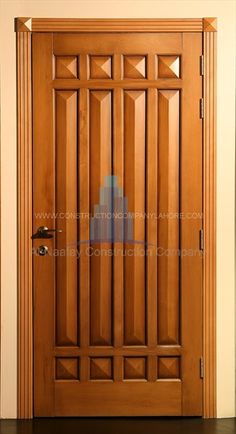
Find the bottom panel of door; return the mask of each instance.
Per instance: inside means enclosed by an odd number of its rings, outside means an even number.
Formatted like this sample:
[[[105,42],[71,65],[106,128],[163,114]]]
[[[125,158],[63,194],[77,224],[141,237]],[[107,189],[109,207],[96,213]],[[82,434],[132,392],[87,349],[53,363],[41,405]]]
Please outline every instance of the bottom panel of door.
[[[180,380],[171,381],[165,380],[149,383],[147,382],[138,384],[131,381],[117,384],[106,382],[103,383],[99,382],[84,383],[72,382],[68,385],[62,381],[55,382],[55,416],[161,416],[181,416],[182,412],[181,407],[181,392],[182,386]]]

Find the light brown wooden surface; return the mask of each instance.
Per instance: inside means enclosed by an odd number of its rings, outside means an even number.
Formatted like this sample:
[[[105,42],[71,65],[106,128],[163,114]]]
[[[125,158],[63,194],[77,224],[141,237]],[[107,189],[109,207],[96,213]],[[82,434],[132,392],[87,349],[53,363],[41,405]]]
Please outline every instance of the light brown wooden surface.
[[[69,32],[75,32],[79,33],[90,32],[115,33],[113,32],[146,33],[183,32],[217,32],[217,17],[193,18],[175,18],[167,19],[163,18],[159,19],[144,18],[144,19],[127,18],[117,19],[111,18],[101,19],[91,19],[87,18],[83,19],[79,18],[41,18],[19,17],[15,19],[15,28],[17,32],[60,32],[64,33]]]
[[[32,230],[32,168],[30,163],[32,162],[32,129],[31,106],[32,102],[31,85],[31,34],[27,33],[22,33],[17,35],[17,73],[18,77],[17,98],[18,129],[17,133],[18,137],[18,373],[18,402],[17,417],[32,418],[33,406],[33,314],[32,279],[32,254],[31,256],[32,244],[31,238]]]
[[[142,244],[130,244],[129,240],[125,243],[124,248],[131,251],[133,255],[124,256],[124,345],[146,345],[146,329],[145,312],[146,308],[145,291],[145,258],[141,253],[143,250],[143,243],[145,240],[145,220],[144,216],[145,210],[145,139],[146,121],[145,117],[146,105],[146,98],[145,91],[137,91],[124,91],[124,195],[128,201],[128,212],[141,214],[133,219],[133,239],[130,241],[136,240]]]
[[[179,203],[179,154],[180,150],[179,141],[180,107],[179,90],[164,90],[158,92],[158,155],[158,180],[159,184],[158,189],[159,193],[158,198],[158,213],[161,217],[158,223],[158,246],[160,246],[160,254],[157,261],[158,270],[157,271],[158,279],[157,283],[158,301],[158,343],[167,345],[179,343],[180,334],[179,325],[180,325],[179,296],[180,281],[179,276],[179,257],[177,253],[168,255],[165,254],[169,249],[177,252],[179,245],[179,221],[178,214],[180,210]]]
[[[97,212],[99,213],[106,212],[105,208],[101,206],[101,209],[94,209],[100,202],[100,188],[104,186],[105,178],[110,175],[112,170],[111,165],[112,152],[111,131],[112,114],[111,113],[112,99],[111,91],[96,90],[90,92],[90,138],[89,142],[90,174],[90,197],[89,195],[90,206],[89,211],[92,215]],[[91,255],[90,262],[90,345],[112,345],[113,341],[112,322],[112,257],[110,256],[101,254],[100,256],[95,255]],[[101,252],[111,250],[111,243],[106,242],[107,235],[100,226],[99,240],[92,245],[92,248]],[[97,225],[101,224],[98,220]]]
[[[29,31],[30,28],[35,32],[85,32],[139,32],[143,33],[150,32],[203,32],[204,19],[199,18],[187,19],[99,19],[57,18],[18,18],[17,23],[19,31]]]
[[[53,41],[52,34],[44,34],[39,37],[33,34],[33,108],[33,161],[33,234],[39,227],[44,225],[50,228],[54,228],[55,220],[52,215],[55,210],[55,148],[53,106],[53,96],[49,87],[49,82],[52,78],[52,45]],[[33,254],[34,314],[34,414],[43,414],[47,416],[53,416],[54,410],[54,366],[55,362],[51,356],[55,343],[55,321],[56,309],[55,286],[55,257],[49,255],[42,257]],[[33,248],[37,249],[40,245],[47,245],[51,252],[55,245],[55,238],[47,240],[37,239],[33,241]],[[48,213],[48,219],[40,214]]]
[[[203,394],[204,398],[204,417],[211,418],[216,416],[216,42],[216,33],[212,32],[204,34],[204,122],[204,189],[203,198],[204,220],[204,236],[205,256],[203,274],[203,303],[204,317],[209,319],[204,321],[203,334],[204,347],[203,351],[205,363],[205,373]]]
[[[78,187],[77,168],[77,95],[76,91],[57,91],[55,95],[56,125],[56,134],[55,139],[57,144],[55,153],[56,163],[56,209],[58,213],[77,213],[77,191]],[[77,304],[77,256],[65,255],[56,257],[56,285],[57,289],[56,308],[57,321],[56,338],[57,345],[77,345],[77,309],[74,308]],[[67,247],[75,248],[77,237],[77,221],[73,218],[64,218],[57,221],[56,225],[57,229],[63,231],[57,235],[56,244],[56,248],[61,251]]]
[[[202,122],[199,116],[199,100],[202,95],[199,67],[202,39],[200,34],[121,35],[56,35],[48,34],[33,34],[34,162],[34,232],[40,224],[63,229],[51,240],[35,240],[34,246],[47,244],[51,253],[54,246],[75,245],[79,240],[79,257],[34,256],[35,416],[71,415],[202,415],[202,382],[200,378],[199,363],[202,352],[202,258],[199,254],[199,230],[202,226],[202,219],[157,217],[159,213],[202,212]],[[113,248],[113,256],[88,256],[89,220],[81,217],[76,223],[72,220],[36,218],[35,212],[51,213],[62,211],[94,214],[98,208],[100,187],[105,187],[105,176],[116,175],[118,184],[128,202],[128,211],[138,213],[133,222],[133,240],[112,244],[101,239],[90,245],[98,250]],[[174,56],[179,55],[181,78],[176,78],[174,90],[172,78],[158,80],[157,55]],[[177,250],[181,248],[196,250],[196,256],[179,257],[177,252],[171,256],[157,257],[154,250],[158,247]],[[114,255],[118,247],[132,249],[134,256]],[[63,68],[63,79],[54,76],[54,60]],[[142,252],[149,249],[155,254],[146,257]],[[145,212],[157,214],[147,219]],[[93,48],[92,56],[87,53]],[[123,68],[126,61],[126,74]]]
[[[203,225],[202,212],[202,146],[198,136],[202,137],[202,121],[196,108],[196,103],[202,95],[202,81],[199,75],[199,59],[202,49],[202,42],[197,35],[190,35],[184,34],[183,39],[185,50],[185,56],[183,56],[182,73],[183,77],[186,81],[186,85],[182,91],[181,135],[180,178],[180,209],[186,218],[181,219],[180,242],[183,252],[180,262],[181,284],[181,306],[183,314],[181,318],[181,341],[183,348],[182,368],[183,390],[183,415],[202,413],[202,382],[199,378],[199,354],[202,350],[202,333],[194,333],[198,330],[202,330],[202,274],[203,258],[199,248],[199,232]],[[198,59],[194,54],[198,52]],[[187,351],[190,346],[192,351]],[[192,79],[194,84],[190,84]]]

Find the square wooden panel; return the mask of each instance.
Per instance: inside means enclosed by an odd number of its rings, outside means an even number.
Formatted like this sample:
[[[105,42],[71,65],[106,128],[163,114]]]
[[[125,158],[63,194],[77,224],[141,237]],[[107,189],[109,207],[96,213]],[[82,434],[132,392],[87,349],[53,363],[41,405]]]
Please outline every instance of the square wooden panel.
[[[90,379],[93,380],[112,380],[113,376],[113,367],[112,365],[113,361],[111,357],[95,357],[90,359]]]
[[[124,360],[124,379],[130,379],[135,380],[142,379],[146,379],[146,358],[144,357],[125,357]]]
[[[138,79],[146,78],[146,56],[140,55],[125,55],[124,58],[124,78],[134,79]]]
[[[111,56],[107,56],[91,55],[90,58],[90,78],[97,79],[108,79],[112,77],[112,58]]]
[[[176,55],[170,55],[168,56],[158,56],[158,77],[161,78],[180,78],[180,57]]]
[[[175,379],[179,379],[180,377],[180,358],[178,357],[173,357],[169,356],[171,357],[158,357],[158,379],[171,379],[171,378]]]
[[[65,358],[57,358],[56,361],[56,379],[73,380],[77,380],[79,377],[79,360],[76,358],[67,358],[63,357]]]
[[[56,56],[56,78],[77,78],[78,65],[77,56]]]

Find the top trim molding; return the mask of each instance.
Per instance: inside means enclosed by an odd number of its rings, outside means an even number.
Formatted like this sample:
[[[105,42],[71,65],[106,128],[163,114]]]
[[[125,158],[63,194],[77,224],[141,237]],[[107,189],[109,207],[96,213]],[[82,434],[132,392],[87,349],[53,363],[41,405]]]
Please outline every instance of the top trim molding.
[[[19,17],[15,19],[15,26],[16,32],[136,32],[140,33],[147,32],[151,32],[155,33],[160,32],[213,32],[217,31],[217,18],[213,17],[209,18],[179,19],[97,19],[57,18],[41,18]]]

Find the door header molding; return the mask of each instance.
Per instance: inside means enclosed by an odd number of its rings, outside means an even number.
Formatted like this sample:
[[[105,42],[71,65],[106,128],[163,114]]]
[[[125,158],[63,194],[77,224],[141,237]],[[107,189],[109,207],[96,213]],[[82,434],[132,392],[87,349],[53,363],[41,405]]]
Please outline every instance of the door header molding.
[[[42,18],[20,17],[15,20],[15,27],[17,32],[136,32],[140,33],[149,32],[153,33],[162,32],[215,32],[217,29],[217,21],[216,17],[187,19],[88,19],[66,18]]]
[[[203,358],[204,362],[203,395],[203,417],[216,417],[216,34],[216,18],[191,19],[147,20],[101,20],[16,18],[17,42],[17,86],[18,174],[18,418],[33,418],[33,308],[32,295],[33,291],[32,280],[32,244],[31,240],[32,230],[32,99],[31,88],[32,84],[31,65],[31,32],[169,32],[203,32],[204,73],[203,78],[204,108],[203,131],[203,159],[204,163],[203,172],[204,240],[203,271]]]

